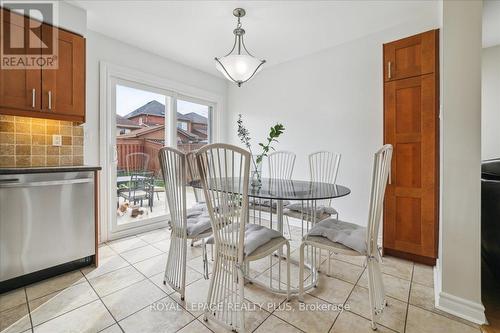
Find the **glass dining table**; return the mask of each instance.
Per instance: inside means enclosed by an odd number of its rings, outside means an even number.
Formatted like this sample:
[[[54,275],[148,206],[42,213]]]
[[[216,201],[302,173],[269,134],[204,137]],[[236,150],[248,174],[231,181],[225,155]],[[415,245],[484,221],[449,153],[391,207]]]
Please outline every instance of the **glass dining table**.
[[[349,195],[352,190],[342,185],[310,181],[262,178],[262,186],[248,186],[249,208],[249,221],[261,225],[268,223],[269,227],[278,231],[284,235],[283,223],[285,214],[301,220],[301,238],[305,235],[313,225],[326,216],[318,213],[318,203],[329,203],[331,200]],[[318,267],[321,254],[318,249],[306,249],[306,268],[311,272],[303,289],[310,289],[317,285],[318,277]],[[248,274],[247,279],[252,282],[260,285],[276,293],[283,294],[287,292],[282,287],[280,272],[278,275],[278,288],[273,287],[273,274],[271,270],[269,285],[261,280],[253,278]],[[284,204],[290,201],[300,203],[300,207],[293,215],[289,215]],[[277,268],[281,268],[281,259],[288,260],[298,266],[298,260],[291,258],[287,258],[281,253],[276,253],[279,263]],[[191,181],[190,186],[201,189],[201,181]],[[298,294],[298,288],[291,288],[291,294]],[[270,259],[270,269],[274,265]],[[273,221],[273,215],[276,215],[275,221]],[[240,180],[235,180],[236,184]]]

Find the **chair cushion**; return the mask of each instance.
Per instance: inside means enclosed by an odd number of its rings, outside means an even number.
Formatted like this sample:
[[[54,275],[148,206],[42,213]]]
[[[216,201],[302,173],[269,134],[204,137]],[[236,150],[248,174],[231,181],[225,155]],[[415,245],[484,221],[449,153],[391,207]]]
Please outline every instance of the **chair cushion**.
[[[274,239],[282,236],[278,231],[262,226],[254,224],[246,224],[245,228],[244,243],[244,252],[245,256],[249,256],[258,248]],[[226,227],[228,232],[232,232],[234,228],[238,228],[238,224],[233,224],[227,227]],[[206,239],[206,244],[214,244],[214,237],[213,235]]]
[[[250,204],[252,206],[258,207],[259,206],[267,207],[271,207],[271,200],[267,199],[263,199],[259,200],[260,199],[254,199],[256,200],[252,200]],[[275,209],[277,208],[277,200],[272,200],[272,208]],[[284,202],[283,200],[283,205],[286,206],[290,204],[290,201],[285,200]]]
[[[206,212],[208,215],[208,210],[206,204],[202,203],[204,204],[197,203],[192,207],[187,209],[187,216],[188,220],[189,218],[198,216]]]
[[[211,222],[207,207],[203,204],[198,204],[193,207],[187,209],[187,233],[188,237],[193,238],[201,234],[205,233],[211,229]]]
[[[352,249],[353,249],[362,254],[366,254],[367,250],[366,243],[366,228],[352,223],[341,221],[333,218],[329,218],[315,224],[304,238],[311,236],[319,236],[324,237],[335,243],[339,243]]]
[[[293,203],[286,206],[286,208],[292,211],[300,212],[306,214],[311,215],[313,214],[311,205],[308,207],[300,202],[296,203]],[[316,213],[316,217],[319,217],[324,214],[334,215],[338,213],[337,212],[333,207],[322,205],[316,207],[315,211]]]

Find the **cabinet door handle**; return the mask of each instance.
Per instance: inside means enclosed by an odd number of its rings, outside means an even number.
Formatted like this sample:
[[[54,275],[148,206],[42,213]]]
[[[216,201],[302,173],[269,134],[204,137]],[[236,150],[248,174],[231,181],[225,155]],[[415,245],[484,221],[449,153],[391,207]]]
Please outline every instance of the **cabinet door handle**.
[[[392,64],[390,60],[388,63],[388,78],[391,79],[392,77]]]
[[[33,88],[32,91],[32,108],[35,108],[36,96],[36,89]]]
[[[48,109],[51,110],[52,108],[52,95],[51,91],[48,91]]]

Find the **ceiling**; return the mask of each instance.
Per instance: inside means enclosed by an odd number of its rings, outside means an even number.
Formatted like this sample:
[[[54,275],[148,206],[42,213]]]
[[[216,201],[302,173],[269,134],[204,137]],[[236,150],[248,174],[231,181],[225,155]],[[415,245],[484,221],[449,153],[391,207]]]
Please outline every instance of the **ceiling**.
[[[88,28],[148,51],[209,73],[219,75],[214,66],[213,57],[223,55],[228,52],[233,42],[233,32],[236,22],[231,11],[238,6],[246,9],[247,15],[242,19],[243,27],[247,32],[245,38],[247,47],[256,56],[267,60],[268,67],[323,50],[357,38],[423,17],[431,17],[438,14],[439,1],[396,1],[392,0],[378,1],[371,0],[363,1],[129,1],[106,1],[74,0],[70,2],[87,10]],[[485,11],[489,7],[497,9],[500,1],[489,1],[485,6]],[[486,37],[487,28],[485,28],[485,38],[495,44],[495,37]],[[490,35],[500,37],[499,28]],[[490,20],[495,24],[499,24],[493,14]]]

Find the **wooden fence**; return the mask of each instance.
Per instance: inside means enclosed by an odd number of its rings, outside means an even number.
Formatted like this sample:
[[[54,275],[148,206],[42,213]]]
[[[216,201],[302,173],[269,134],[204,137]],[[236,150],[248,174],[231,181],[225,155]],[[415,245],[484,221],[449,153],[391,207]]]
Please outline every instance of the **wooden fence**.
[[[117,168],[120,170],[127,170],[126,160],[126,156],[133,153],[139,153],[137,152],[144,153],[144,140],[140,139],[117,139]],[[139,161],[135,161],[136,165],[132,165],[133,169],[139,168]]]
[[[163,147],[162,144],[151,140],[143,139],[117,139],[117,145],[118,163],[117,168],[120,170],[127,170],[126,160],[126,156],[130,154],[140,152],[149,155],[148,171],[152,171],[156,175],[160,175],[160,166],[158,156],[159,149]],[[189,152],[200,148],[206,144],[203,143],[178,143],[177,148],[184,152]],[[131,162],[131,169],[136,170],[141,169],[142,160],[137,159]]]

